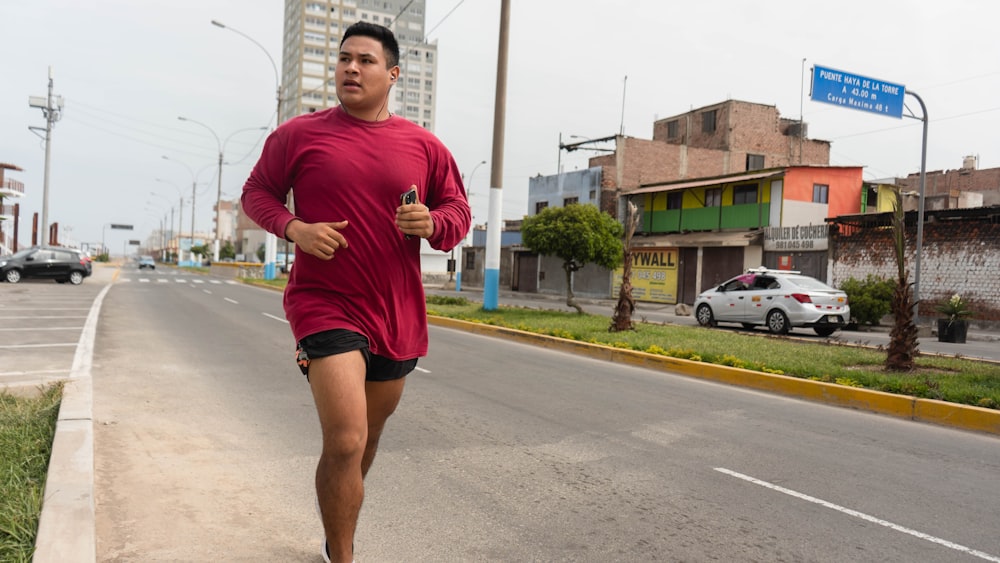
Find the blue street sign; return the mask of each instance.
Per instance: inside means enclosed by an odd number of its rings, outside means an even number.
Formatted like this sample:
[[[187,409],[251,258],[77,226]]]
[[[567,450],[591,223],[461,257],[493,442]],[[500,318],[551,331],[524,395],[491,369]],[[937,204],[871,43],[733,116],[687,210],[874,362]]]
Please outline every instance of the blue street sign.
[[[901,119],[904,105],[905,86],[815,65],[813,71],[811,100],[894,117]]]

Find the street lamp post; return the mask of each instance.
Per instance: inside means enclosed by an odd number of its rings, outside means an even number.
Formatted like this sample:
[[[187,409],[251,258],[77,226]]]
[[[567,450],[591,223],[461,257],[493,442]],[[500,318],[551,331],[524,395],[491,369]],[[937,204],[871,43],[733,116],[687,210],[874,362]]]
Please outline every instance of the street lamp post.
[[[154,192],[150,192],[150,195],[156,196],[168,202],[168,205],[172,205],[171,200],[163,195]],[[174,208],[171,206],[169,209],[170,219],[169,223],[167,223],[169,229],[172,229]],[[164,231],[161,235],[161,243],[164,248],[168,247],[167,241],[168,239]],[[165,262],[167,262],[167,254],[165,250],[161,259]],[[166,212],[164,215],[164,222],[166,222]],[[151,201],[146,203],[152,203]]]
[[[218,158],[217,187],[217,195],[215,219],[216,226],[215,233],[215,239],[213,247],[213,261],[218,263],[219,259],[220,247],[222,241],[221,224],[222,172],[224,161],[224,156],[225,148],[232,137],[241,132],[255,130],[263,130],[267,127],[260,127],[246,128],[238,130],[229,135],[223,142],[211,127],[199,121],[181,116],[179,115],[178,120],[194,123],[208,130],[213,136],[217,142]]]
[[[169,184],[177,190],[179,198],[178,207],[177,238],[177,265],[180,265],[181,258],[180,237],[182,229],[183,219],[183,195],[181,189],[174,183],[156,177],[155,181]]]
[[[273,69],[275,80],[276,109],[275,124],[275,129],[281,122],[281,112],[282,108],[281,85],[279,72],[276,64],[273,58],[266,48],[260,43],[248,35],[236,29],[226,25],[216,20],[211,20],[211,24],[217,27],[231,31],[248,40],[259,48],[267,57]],[[277,245],[277,241],[276,237],[273,233],[267,232],[265,238],[265,265],[264,278],[270,280],[276,278],[275,264]],[[286,240],[286,260],[287,262],[288,249]]]
[[[197,176],[190,166],[178,160],[163,155],[162,158],[169,161],[174,162],[181,165],[187,169],[191,175],[192,179],[191,224],[191,231],[190,235],[191,243],[191,249],[194,247],[195,243],[196,196],[197,180]],[[191,250],[191,258],[192,266],[197,266],[194,263],[194,252]],[[202,171],[206,169],[208,168],[203,168]]]
[[[461,291],[461,266],[463,249],[461,245],[465,243],[468,236],[468,233],[458,248],[457,261],[454,262],[456,271],[455,278],[455,291]],[[469,176],[469,180],[466,184],[466,194],[468,203],[470,207],[470,216],[471,214],[471,197],[472,181],[477,170],[481,166],[487,163],[486,159],[476,164]],[[470,228],[469,234],[471,234],[474,227],[474,221]],[[453,248],[452,253],[452,259],[455,260],[455,253]]]
[[[220,213],[221,203],[222,181],[223,153],[222,144],[218,136],[212,128],[202,122],[180,116],[178,116],[178,120],[191,122],[207,129],[213,136],[217,142],[218,154],[217,193],[217,198],[215,219],[216,223],[215,236],[213,247],[213,262],[219,261],[219,250],[221,237],[220,228]]]

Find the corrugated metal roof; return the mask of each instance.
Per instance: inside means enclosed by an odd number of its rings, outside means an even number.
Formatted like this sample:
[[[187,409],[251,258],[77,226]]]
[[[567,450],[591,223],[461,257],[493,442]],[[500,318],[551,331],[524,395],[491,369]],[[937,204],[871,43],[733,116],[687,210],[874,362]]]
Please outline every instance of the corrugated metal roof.
[[[649,186],[623,193],[622,195],[626,196],[657,192],[663,192],[700,187],[725,184],[739,182],[784,176],[786,171],[785,169],[776,170],[772,169],[765,171],[760,171],[752,173],[686,181],[675,183],[667,183]]]
[[[684,247],[748,246],[752,244],[759,244],[759,238],[763,235],[763,230],[758,230],[736,232],[732,231],[708,231],[688,233],[678,233],[663,235],[636,235],[633,239],[634,248],[671,246]]]

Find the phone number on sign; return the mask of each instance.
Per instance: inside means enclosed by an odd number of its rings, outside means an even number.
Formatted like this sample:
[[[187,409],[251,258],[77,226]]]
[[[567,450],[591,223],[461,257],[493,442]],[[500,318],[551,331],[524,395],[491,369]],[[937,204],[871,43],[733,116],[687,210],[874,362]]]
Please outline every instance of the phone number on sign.
[[[776,241],[774,244],[776,250],[799,249],[810,249],[814,247],[814,240],[793,240],[791,241]]]
[[[649,279],[657,281],[666,281],[666,272],[658,271],[638,270],[635,275],[636,279],[644,280]]]

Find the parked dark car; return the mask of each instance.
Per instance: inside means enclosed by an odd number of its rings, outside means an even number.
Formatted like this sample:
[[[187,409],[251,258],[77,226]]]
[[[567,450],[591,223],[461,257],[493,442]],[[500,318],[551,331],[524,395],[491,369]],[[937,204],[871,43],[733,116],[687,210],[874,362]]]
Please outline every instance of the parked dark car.
[[[82,283],[83,279],[91,275],[92,271],[92,266],[90,258],[79,251],[67,248],[55,247],[34,247],[16,253],[10,256],[0,258],[0,279],[10,283],[17,283],[23,279],[33,278],[52,279],[60,283],[68,282],[75,285]]]

